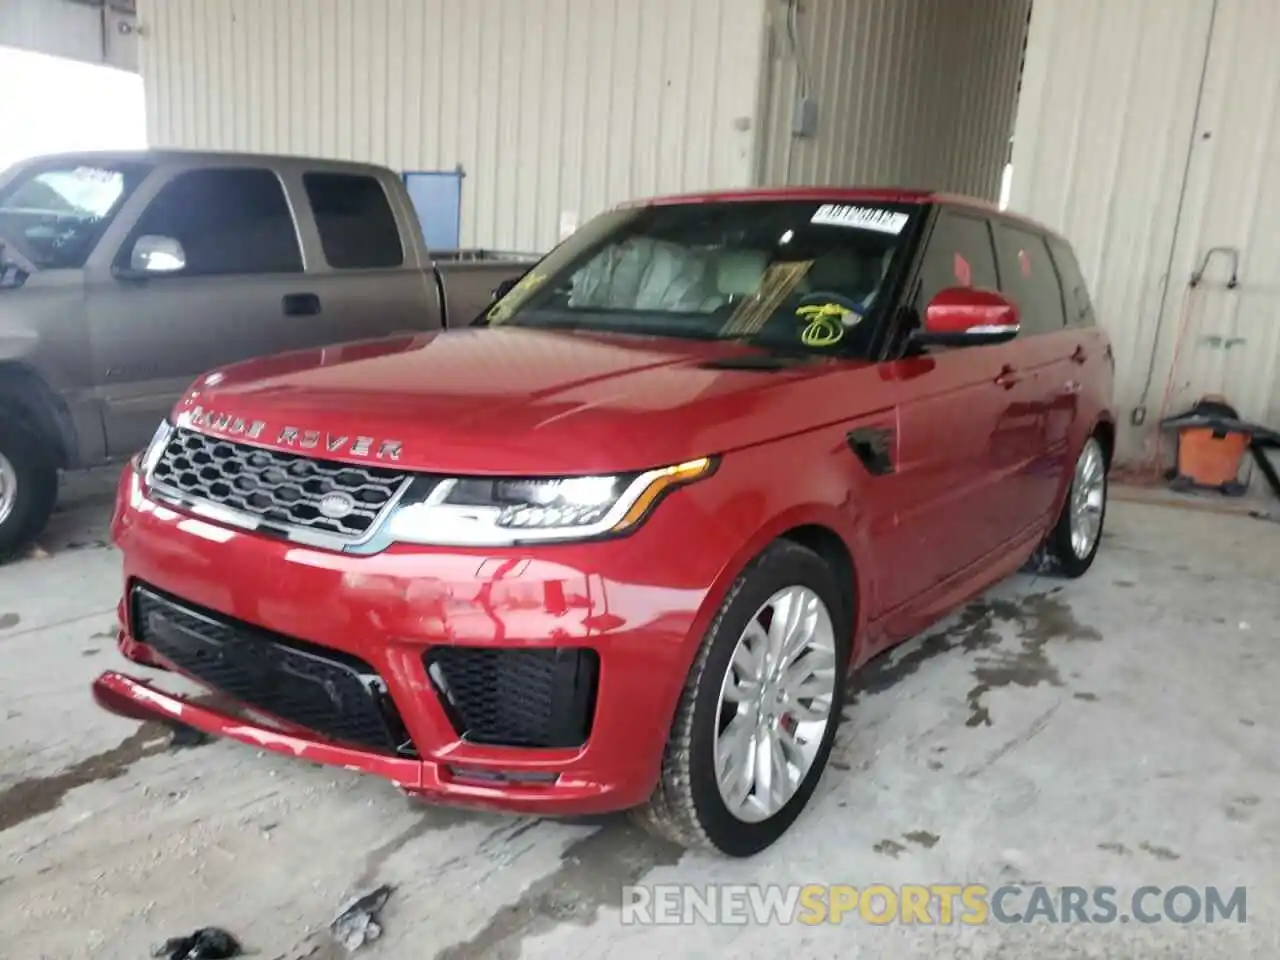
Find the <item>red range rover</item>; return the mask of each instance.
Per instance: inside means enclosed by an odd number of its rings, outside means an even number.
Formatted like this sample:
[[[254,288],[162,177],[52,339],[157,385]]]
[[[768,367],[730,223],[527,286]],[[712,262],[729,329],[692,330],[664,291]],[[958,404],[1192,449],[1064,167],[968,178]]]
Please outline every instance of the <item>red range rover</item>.
[[[1100,544],[1114,431],[1111,356],[1068,242],[1035,224],[961,199],[906,191],[810,189],[672,198],[625,206],[595,218],[505,291],[473,328],[288,354],[218,369],[197,381],[122,477],[112,529],[125,559],[119,647],[129,661],[195,678],[236,706],[215,708],[164,690],[163,683],[109,671],[94,683],[99,704],[124,716],[171,719],[263,748],[380,775],[421,798],[553,815],[636,808],[648,826],[681,843],[747,856],[777,840],[805,806],[829,758],[849,672],[1025,564],[1036,553],[1068,578],[1086,572]]]

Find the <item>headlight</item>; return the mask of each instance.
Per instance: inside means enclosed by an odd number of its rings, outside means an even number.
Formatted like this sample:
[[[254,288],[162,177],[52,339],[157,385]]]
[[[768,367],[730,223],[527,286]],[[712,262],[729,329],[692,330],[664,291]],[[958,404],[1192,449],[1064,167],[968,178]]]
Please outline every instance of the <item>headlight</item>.
[[[173,431],[172,425],[166,420],[160,424],[146,448],[137,455],[134,460],[135,470],[144,478],[148,476],[163,454]]]
[[[456,546],[500,546],[532,541],[577,540],[624,532],[640,523],[663,493],[708,475],[716,465],[710,457],[673,466],[632,474],[530,479],[476,478],[417,481],[390,519],[388,532],[394,541],[427,545]]]

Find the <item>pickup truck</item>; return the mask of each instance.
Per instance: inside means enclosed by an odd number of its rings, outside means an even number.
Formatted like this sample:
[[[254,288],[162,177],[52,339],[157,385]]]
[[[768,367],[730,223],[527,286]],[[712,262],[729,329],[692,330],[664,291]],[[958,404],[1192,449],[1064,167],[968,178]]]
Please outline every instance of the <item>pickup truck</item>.
[[[437,263],[425,247],[416,213],[399,176],[383,167],[308,158],[159,151],[52,155],[24,161],[0,173],[0,559],[29,543],[40,533],[56,500],[58,470],[97,465],[136,453],[194,377],[210,367],[283,351],[465,325],[480,315],[498,289],[528,268],[518,257],[495,259],[462,250]]]
[[[965,199],[912,191],[809,188],[663,198],[602,213],[557,247],[468,328],[253,360],[212,371],[195,383],[122,476],[111,528],[124,560],[118,648],[127,660],[189,676],[225,695],[217,708],[167,689],[164,678],[108,671],[93,686],[99,704],[122,715],[183,724],[289,756],[379,774],[418,798],[549,815],[633,809],[643,824],[672,841],[745,857],[776,841],[804,809],[830,756],[850,673],[1026,564],[1070,578],[1085,575],[1101,545],[1115,427],[1112,354],[1068,242],[1040,225]]]

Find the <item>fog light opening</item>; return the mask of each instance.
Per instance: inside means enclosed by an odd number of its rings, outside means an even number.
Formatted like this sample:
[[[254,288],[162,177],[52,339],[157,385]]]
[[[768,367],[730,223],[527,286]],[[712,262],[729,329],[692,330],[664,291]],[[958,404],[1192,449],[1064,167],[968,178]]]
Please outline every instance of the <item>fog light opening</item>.
[[[555,772],[537,771],[509,771],[447,765],[446,768],[452,778],[457,780],[477,783],[494,784],[552,785],[558,780],[559,774]]]

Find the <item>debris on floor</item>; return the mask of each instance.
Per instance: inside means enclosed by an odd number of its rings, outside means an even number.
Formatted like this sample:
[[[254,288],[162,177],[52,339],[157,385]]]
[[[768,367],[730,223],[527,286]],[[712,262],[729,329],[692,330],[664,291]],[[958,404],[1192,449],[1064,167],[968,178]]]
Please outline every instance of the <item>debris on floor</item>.
[[[224,960],[242,956],[242,949],[236,938],[226,931],[215,927],[205,927],[197,930],[187,936],[171,938],[153,952],[151,956],[168,960]]]
[[[171,725],[171,733],[169,743],[170,749],[180,749],[197,747],[208,743],[212,738],[204,732],[184,724],[175,723]]]
[[[379,914],[389,898],[393,888],[386,883],[371,892],[352,899],[345,903],[329,927],[336,941],[349,951],[353,951],[381,936],[382,930]]]

